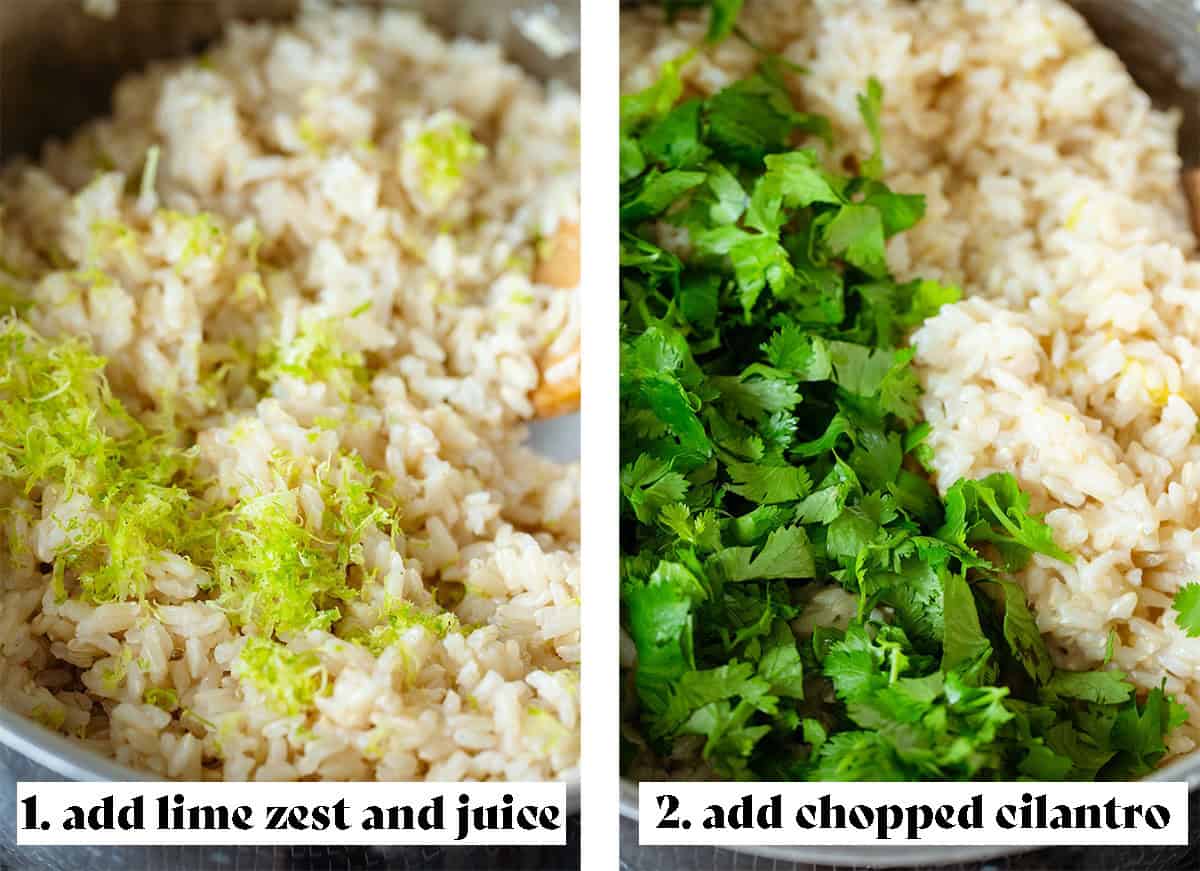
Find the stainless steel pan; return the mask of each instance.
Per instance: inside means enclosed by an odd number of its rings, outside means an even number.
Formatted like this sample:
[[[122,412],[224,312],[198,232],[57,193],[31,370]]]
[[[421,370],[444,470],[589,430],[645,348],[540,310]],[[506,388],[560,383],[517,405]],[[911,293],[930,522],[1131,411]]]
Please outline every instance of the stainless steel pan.
[[[23,153],[33,155],[48,137],[64,135],[84,121],[106,111],[112,87],[122,75],[152,60],[194,53],[219,35],[225,22],[234,19],[283,19],[294,15],[300,0],[123,0],[116,18],[107,21],[83,13],[81,0],[0,0],[0,161]],[[579,4],[564,0],[365,0],[371,4],[421,9],[442,30],[498,41],[509,55],[539,77],[559,79],[579,85]],[[25,718],[0,708],[0,787],[22,780],[149,780],[154,778],[101,756]],[[579,419],[577,415],[554,420],[533,431],[534,447],[559,460],[579,457]],[[526,35],[530,15],[544,14],[564,36],[565,49],[549,54]],[[578,807],[578,783],[568,785],[568,803],[572,810]]]
[[[1100,39],[1117,52],[1136,79],[1159,105],[1179,108],[1183,115],[1179,147],[1186,166],[1200,166],[1200,7],[1189,0],[1067,0],[1085,16]],[[788,862],[855,866],[888,867],[977,862],[1023,849],[982,846],[944,847],[927,846],[841,847],[799,845],[788,847],[744,847],[738,850]],[[1200,789],[1200,751],[1170,765],[1155,774],[1152,780],[1187,781],[1191,790]],[[638,813],[636,783],[621,780],[621,814],[636,821]],[[692,860],[681,855],[680,868]]]

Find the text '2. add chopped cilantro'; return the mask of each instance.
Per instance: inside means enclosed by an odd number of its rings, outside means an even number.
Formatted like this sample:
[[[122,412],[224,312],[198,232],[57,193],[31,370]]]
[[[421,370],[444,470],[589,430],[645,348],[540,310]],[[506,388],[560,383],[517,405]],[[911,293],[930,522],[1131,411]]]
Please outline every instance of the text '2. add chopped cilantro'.
[[[905,337],[958,295],[958,289],[928,280],[898,282],[887,269],[886,242],[923,218],[924,198],[893,191],[883,182],[882,86],[869,80],[858,105],[875,148],[851,174],[829,170],[823,157],[832,126],[793,105],[781,61],[767,57],[755,73],[706,98],[687,96],[681,74],[695,54],[668,63],[650,89],[623,97],[621,117],[621,447],[623,624],[635,647],[636,723],[651,755],[663,758],[688,741],[720,777],[780,780],[1029,779],[1131,778],[1147,773],[1165,753],[1164,735],[1184,718],[1183,709],[1158,689],[1140,700],[1120,671],[1068,673],[1056,669],[1020,586],[1007,578],[1037,555],[1070,562],[1011,474],[958,482],[942,498],[928,481],[928,427],[920,423],[918,383]],[[739,4],[719,4],[710,21],[717,39],[733,27],[721,17]]]

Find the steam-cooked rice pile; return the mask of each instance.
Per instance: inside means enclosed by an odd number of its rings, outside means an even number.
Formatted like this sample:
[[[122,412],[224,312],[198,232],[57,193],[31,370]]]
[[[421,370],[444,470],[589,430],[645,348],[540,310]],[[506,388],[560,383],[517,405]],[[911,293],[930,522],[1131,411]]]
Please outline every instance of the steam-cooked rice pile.
[[[41,365],[62,384],[26,406],[38,420],[77,394],[89,376],[87,349],[63,337],[86,336],[117,399],[184,467],[158,495],[187,480],[181,511],[121,490],[119,511],[87,489],[99,466],[83,454],[62,465],[86,475],[42,481],[30,470],[0,469],[0,696],[4,704],[134,766],[185,779],[540,779],[575,777],[578,753],[578,467],[555,465],[522,446],[536,388],[577,378],[575,292],[533,280],[562,233],[578,221],[578,97],[564,87],[543,85],[501,58],[495,46],[443,39],[409,14],[315,9],[290,26],[236,25],[207,56],[127,78],[116,90],[113,117],[90,125],[66,145],[50,145],[40,166],[15,164],[0,177],[0,286],[45,344],[13,321],[0,323],[0,401],[11,403],[20,376],[4,364]],[[126,435],[134,425],[103,407],[91,427]],[[178,541],[137,552],[164,534],[157,512],[180,521]],[[34,434],[25,445],[5,445],[9,456],[33,456]]]
[[[1172,753],[1188,752],[1200,737],[1200,639],[1186,637],[1169,609],[1176,590],[1200,574],[1200,440],[1194,403],[1200,402],[1200,269],[1181,191],[1176,143],[1177,115],[1155,110],[1112,52],[1103,47],[1076,13],[1059,0],[816,0],[749,0],[739,22],[758,42],[808,70],[792,78],[800,103],[832,118],[841,147],[862,155],[871,149],[854,100],[872,74],[886,85],[884,120],[889,186],[927,195],[927,218],[892,244],[891,263],[900,275],[925,275],[961,284],[966,298],[929,322],[914,336],[940,486],[1002,470],[1013,471],[1054,530],[1059,545],[1078,554],[1073,566],[1042,557],[1020,576],[1060,665],[1079,668],[1101,664],[1113,632],[1113,663],[1144,689],[1162,684],[1190,709],[1190,722],[1170,737]],[[705,23],[688,19],[670,27],[650,13],[623,26],[624,93],[649,85],[662,65],[702,39]],[[753,70],[757,55],[742,42],[732,38],[686,68],[684,79],[696,91],[709,93]]]

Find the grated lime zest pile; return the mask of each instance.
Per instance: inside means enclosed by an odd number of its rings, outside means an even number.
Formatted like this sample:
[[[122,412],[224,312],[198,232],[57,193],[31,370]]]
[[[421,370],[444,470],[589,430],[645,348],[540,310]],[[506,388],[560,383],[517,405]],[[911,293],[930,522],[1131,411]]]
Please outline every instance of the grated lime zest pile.
[[[403,147],[403,159],[412,162],[419,177],[421,190],[435,208],[443,208],[461,188],[468,173],[482,162],[487,154],[487,148],[475,139],[467,123],[451,113],[443,112],[431,117],[423,127],[406,141]]]
[[[298,491],[289,487],[289,478],[298,477],[302,466],[296,458],[276,457],[277,489],[243,499],[225,514],[219,527],[213,560],[218,601],[236,623],[252,625],[267,635],[315,629],[330,630],[342,615],[337,603],[356,599],[361,593],[349,584],[351,566],[363,566],[362,538],[370,526],[390,530],[395,515],[378,502],[371,474],[359,457],[340,455],[314,468],[318,495],[325,508],[322,518],[306,518]]]
[[[183,448],[167,405],[136,419],[112,393],[104,373],[105,362],[80,338],[45,339],[23,321],[7,316],[0,321],[0,481],[28,497],[6,510],[28,514],[22,519],[30,528],[42,521],[41,502],[52,499],[50,515],[63,538],[50,560],[51,581],[60,602],[72,596],[93,604],[143,599],[149,594],[153,566],[171,554],[189,561],[207,577],[207,594],[253,639],[240,672],[252,683],[280,675],[286,682],[273,697],[280,707],[292,713],[312,699],[306,685],[314,663],[296,659],[281,642],[311,628],[337,632],[345,604],[363,597],[363,586],[378,582],[365,567],[364,539],[396,535],[400,509],[380,487],[387,482],[356,453],[340,451],[323,460],[278,453],[270,458],[274,478],[269,489],[221,502],[211,481],[197,475],[196,448]],[[397,641],[405,626],[423,625],[436,634],[462,630],[452,613],[419,611],[409,603],[398,603],[380,617],[380,624],[355,640],[376,654]],[[125,681],[131,659],[116,661],[103,678],[113,692]],[[170,690],[151,688],[144,700],[171,711],[179,707]],[[308,364],[339,366],[345,358],[329,344],[316,343],[322,355]],[[23,539],[8,542],[15,557],[33,559]],[[304,505],[321,507],[319,516],[309,516]]]
[[[379,624],[351,639],[377,655],[396,643],[403,634],[415,627],[421,627],[439,639],[451,633],[468,634],[472,627],[462,625],[453,612],[425,610],[408,601],[394,601],[388,603],[381,613]]]
[[[316,697],[327,691],[329,676],[318,655],[312,651],[297,653],[278,643],[264,638],[252,637],[245,642],[233,669],[241,680],[255,687],[263,696],[268,706],[279,713],[290,716],[298,715],[311,707]]]
[[[259,355],[258,376],[264,383],[273,384],[286,374],[308,383],[327,382],[341,395],[350,396],[355,388],[363,386],[369,379],[364,354],[346,349],[339,336],[338,321],[332,318],[307,320],[302,323],[296,336],[289,341],[277,340],[263,348]]]

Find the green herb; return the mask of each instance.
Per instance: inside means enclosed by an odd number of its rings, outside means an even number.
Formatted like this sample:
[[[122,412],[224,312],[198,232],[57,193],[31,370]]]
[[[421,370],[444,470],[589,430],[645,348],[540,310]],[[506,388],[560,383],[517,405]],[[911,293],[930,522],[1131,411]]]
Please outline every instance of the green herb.
[[[822,159],[831,124],[795,108],[773,60],[709,98],[684,100],[680,74],[692,54],[665,65],[658,83],[621,101],[621,447],[623,623],[636,647],[637,721],[654,750],[665,756],[685,736],[701,736],[707,764],[724,777],[775,779],[1063,779],[1136,777],[1149,771],[1165,751],[1163,739],[1184,711],[1159,690],[1140,701],[1121,672],[1057,672],[1020,586],[1006,578],[1038,554],[1070,562],[1011,474],[958,482],[941,499],[924,474],[932,456],[918,411],[919,388],[907,333],[959,296],[957,289],[928,280],[897,282],[887,268],[886,241],[922,219],[924,199],[893,191],[881,180],[883,88],[872,80],[858,104],[875,147],[857,175],[832,171]],[[842,587],[855,611],[848,626],[827,621],[803,637],[792,629],[816,589]],[[1200,593],[1176,601],[1182,616],[1200,610]],[[718,3],[712,20],[717,33],[729,26]],[[672,248],[663,239],[683,232],[689,244]]]
[[[706,39],[710,42],[718,42],[730,34],[734,29],[737,17],[745,0],[666,0],[665,6],[671,14],[682,8],[707,6],[710,10],[709,27]]]
[[[1176,613],[1175,622],[1190,637],[1200,637],[1200,583],[1193,582],[1180,588],[1176,593],[1172,607]]]

